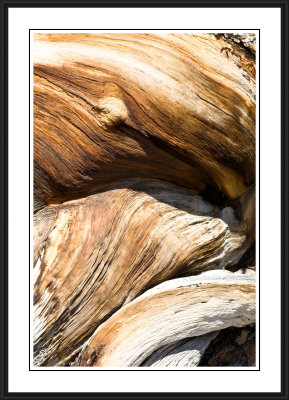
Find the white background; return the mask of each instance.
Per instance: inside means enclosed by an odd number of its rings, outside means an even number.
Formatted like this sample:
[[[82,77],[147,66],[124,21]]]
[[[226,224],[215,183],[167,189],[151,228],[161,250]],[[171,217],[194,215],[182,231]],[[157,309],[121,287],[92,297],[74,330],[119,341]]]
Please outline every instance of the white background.
[[[203,392],[280,391],[280,142],[280,10],[276,8],[240,9],[187,8],[179,9],[127,9],[106,9],[10,8],[9,13],[9,282],[9,391],[70,392],[133,391]],[[260,214],[261,236],[260,240],[261,256],[260,264],[261,276],[260,294],[261,370],[243,369],[239,371],[202,369],[185,371],[101,371],[97,369],[76,371],[66,370],[42,371],[29,371],[29,192],[29,29],[54,29],[60,29],[169,29],[196,29],[203,31],[211,29],[215,32],[227,29],[239,31],[261,29],[260,53],[261,123],[260,145],[261,165],[260,195],[261,203]],[[259,140],[257,136],[257,149]]]

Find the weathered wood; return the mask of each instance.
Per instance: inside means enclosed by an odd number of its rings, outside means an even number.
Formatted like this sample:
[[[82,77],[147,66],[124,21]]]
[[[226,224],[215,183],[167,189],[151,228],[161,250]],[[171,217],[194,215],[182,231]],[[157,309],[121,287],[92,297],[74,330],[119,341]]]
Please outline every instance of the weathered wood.
[[[140,366],[145,367],[197,367],[199,363],[204,352],[212,340],[218,335],[219,331],[215,331],[208,334],[199,336],[192,338],[187,338],[180,341],[171,345],[164,346],[159,349],[149,356]]]
[[[80,354],[77,366],[106,366],[123,367],[138,366],[153,352],[162,346],[170,345],[187,337],[197,336],[232,326],[239,327],[255,322],[255,276],[235,274],[228,271],[209,271],[197,276],[178,279],[165,282],[148,291],[121,309],[99,327]]]
[[[254,181],[255,165],[255,82],[251,69],[254,64],[249,53],[242,48],[237,52],[236,45],[212,35],[172,34],[119,34],[35,34],[34,53],[34,155],[35,193],[38,199],[47,203],[56,202],[93,193],[108,182],[129,177],[162,179],[198,190],[215,183],[221,191],[231,198],[239,197]]]
[[[68,365],[82,349],[81,364],[91,364],[83,351],[85,343],[117,325],[116,318],[143,301],[143,292],[175,277],[199,274],[204,271],[228,268],[236,264],[255,240],[255,52],[253,35],[165,33],[161,34],[141,33],[61,34],[34,34],[34,320],[34,365],[39,366]],[[206,328],[197,330],[189,310],[197,307],[199,292],[206,299],[205,308],[215,304],[215,331],[242,321],[238,313],[244,308],[252,315],[254,285],[243,277],[245,283],[232,283],[228,275],[223,275],[222,281],[202,285],[202,290],[195,291],[193,287],[173,288],[169,298],[177,301],[161,309],[152,307],[150,316],[145,309],[124,321],[121,330],[137,318],[136,330],[150,318],[161,323],[163,342],[141,335],[146,352],[138,354],[139,348],[130,332],[122,332],[133,341],[110,334],[112,341],[96,351],[95,364],[140,365],[147,357],[178,350],[178,356],[161,357],[157,365],[196,363],[206,343],[194,338],[212,331],[209,324]],[[168,341],[174,325],[169,320],[166,327],[162,312],[173,313],[182,298],[185,311],[176,314],[182,324],[174,343]],[[183,340],[190,338],[190,345],[199,347],[191,352],[183,349]],[[224,305],[228,312],[219,328],[218,319]],[[127,345],[127,359],[123,357]]]
[[[86,340],[101,321],[122,305],[130,301],[146,289],[182,273],[200,272],[209,269],[223,268],[231,263],[237,262],[247,247],[246,230],[241,221],[237,220],[232,209],[227,207],[222,210],[205,201],[199,196],[172,185],[154,182],[123,182],[120,188],[116,188],[82,199],[51,207],[49,212],[37,214],[35,233],[40,232],[40,239],[46,238],[36,250],[42,249],[42,257],[36,268],[36,276],[34,292],[35,312],[35,351],[36,355],[41,351],[40,364],[50,365],[60,361]],[[50,227],[50,233],[42,234],[43,226]]]

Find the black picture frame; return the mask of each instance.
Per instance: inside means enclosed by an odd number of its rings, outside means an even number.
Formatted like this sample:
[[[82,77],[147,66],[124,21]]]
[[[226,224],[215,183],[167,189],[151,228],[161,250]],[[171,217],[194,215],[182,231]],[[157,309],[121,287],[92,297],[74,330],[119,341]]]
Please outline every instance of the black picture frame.
[[[185,0],[178,1],[174,0],[77,0],[29,0],[0,0],[1,8],[1,18],[0,22],[1,36],[1,93],[1,131],[0,135],[1,189],[0,193],[1,201],[1,248],[0,291],[1,301],[0,322],[1,332],[0,365],[1,369],[0,392],[0,399],[44,399],[48,398],[61,399],[181,399],[264,399],[289,399],[288,380],[289,373],[288,364],[288,343],[289,339],[288,328],[288,294],[289,284],[288,273],[289,261],[288,257],[289,227],[288,207],[289,201],[288,192],[289,172],[288,161],[289,155],[288,130],[288,51],[289,34],[288,30],[289,20],[289,5],[288,0]],[[150,392],[128,393],[118,393],[100,392],[90,393],[38,392],[24,393],[8,392],[8,270],[9,266],[8,253],[8,149],[9,136],[8,127],[8,10],[14,7],[51,7],[55,8],[76,7],[122,7],[157,7],[190,8],[199,7],[203,8],[212,7],[220,8],[224,7],[259,8],[280,8],[281,14],[281,147],[280,151],[281,155],[281,391],[274,393],[247,393],[243,392],[219,393],[154,393]]]

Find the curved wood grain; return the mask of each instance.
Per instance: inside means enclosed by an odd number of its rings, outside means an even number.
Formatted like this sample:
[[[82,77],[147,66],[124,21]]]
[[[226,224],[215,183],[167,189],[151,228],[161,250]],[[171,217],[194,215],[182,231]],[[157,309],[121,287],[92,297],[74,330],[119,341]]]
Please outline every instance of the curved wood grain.
[[[134,309],[133,304],[146,304],[142,293],[162,282],[169,286],[172,278],[199,274],[210,269],[221,270],[236,264],[255,240],[255,52],[253,35],[170,33],[146,33],[48,34],[34,34],[34,135],[34,365],[39,366],[69,365],[81,350],[80,365],[140,365],[154,355],[181,350],[169,361],[162,357],[161,363],[194,363],[190,352],[181,352],[183,340],[199,341],[195,337],[227,326],[243,323],[241,312],[252,319],[254,285],[235,277],[236,284],[225,274],[222,281],[202,285],[202,291],[190,287],[174,287],[169,295],[152,294],[151,305],[160,295],[160,307],[136,310],[120,327],[121,340],[113,326],[118,327],[117,318]],[[122,328],[135,322],[131,329],[141,329],[141,312],[145,321],[160,322],[162,340],[149,338],[149,329],[140,334],[145,350],[143,354],[133,333]],[[190,313],[200,303],[200,308],[214,313],[216,321],[202,330]],[[172,344],[170,328],[175,324],[165,326],[164,312],[169,314],[174,311],[182,324]],[[93,344],[93,361],[89,361],[85,348],[87,341]],[[178,299],[184,308],[178,316]],[[98,347],[95,337],[104,342]],[[175,299],[172,304],[164,302],[169,299]],[[200,354],[204,341],[196,354]],[[223,306],[226,312],[221,318]]]
[[[230,198],[237,198],[254,182],[255,166],[255,82],[249,67],[252,63],[248,53],[231,48],[230,44],[212,35],[170,34],[36,34],[34,46],[34,154],[35,194],[39,204],[58,202],[90,194],[109,182],[125,178],[158,178],[198,190],[214,183]],[[241,69],[240,58],[244,61]]]
[[[82,366],[88,366],[133,367],[138,366],[153,352],[162,346],[170,345],[187,337],[198,336],[202,335],[232,326],[240,327],[255,322],[255,277],[248,275],[244,276],[226,271],[212,271],[193,277],[189,277],[165,282],[143,294],[117,312],[99,327],[80,354],[77,365]]]
[[[190,273],[213,268],[223,268],[228,264],[237,262],[247,247],[245,230],[241,222],[235,218],[233,210],[228,208],[221,210],[204,201],[201,197],[172,185],[149,181],[124,183],[122,188],[116,188],[82,199],[51,207],[42,220],[42,213],[37,213],[40,227],[36,228],[35,232],[42,232],[43,224],[50,228],[50,232],[39,247],[42,257],[36,266],[34,294],[35,312],[34,318],[35,350],[36,354],[41,351],[40,364],[52,365],[76,349],[98,325],[101,321],[126,302],[130,301],[146,289],[182,273]],[[47,223],[51,215],[54,221]]]
[[[163,346],[159,349],[152,353],[141,365],[143,367],[151,367],[164,368],[179,367],[197,367],[199,363],[204,352],[212,340],[218,335],[219,331],[215,331],[210,333],[192,338],[186,338],[179,341],[170,345]]]

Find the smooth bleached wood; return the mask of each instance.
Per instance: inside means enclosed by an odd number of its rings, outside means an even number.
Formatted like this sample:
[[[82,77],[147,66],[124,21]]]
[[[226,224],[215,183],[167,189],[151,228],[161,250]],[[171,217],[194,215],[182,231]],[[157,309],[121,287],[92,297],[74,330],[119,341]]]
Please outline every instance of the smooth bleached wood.
[[[143,367],[149,367],[168,368],[175,367],[197,367],[199,363],[204,352],[212,340],[218,335],[219,331],[215,331],[208,334],[199,336],[192,338],[187,338],[180,341],[171,345],[164,346],[157,350],[144,361],[141,365]]]
[[[200,275],[168,281],[148,291],[117,312],[99,327],[80,354],[77,365],[82,366],[132,367],[139,366],[153,352],[162,346],[170,345],[187,337],[198,336],[202,335],[232,326],[239,327],[255,322],[255,278],[250,275],[233,274],[228,271],[210,271]]]

